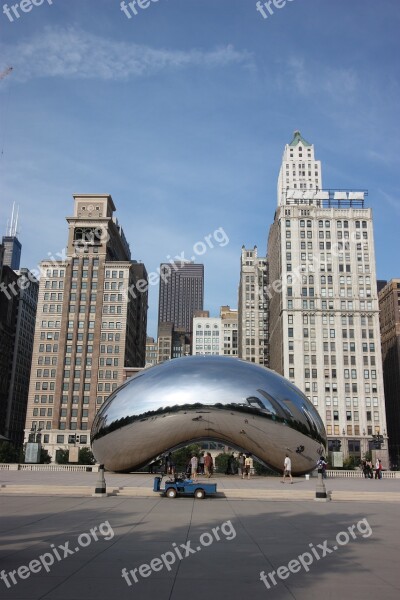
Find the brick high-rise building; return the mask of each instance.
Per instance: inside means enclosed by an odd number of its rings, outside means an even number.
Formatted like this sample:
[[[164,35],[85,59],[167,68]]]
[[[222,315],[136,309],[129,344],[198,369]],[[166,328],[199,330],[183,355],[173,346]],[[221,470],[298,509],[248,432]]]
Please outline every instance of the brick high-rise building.
[[[329,447],[333,448],[338,440],[345,455],[360,459],[372,446],[372,435],[386,435],[386,422],[380,342],[379,311],[375,270],[375,255],[371,209],[364,206],[365,192],[349,190],[322,190],[321,164],[314,158],[314,147],[303,138],[299,132],[295,132],[292,142],[285,147],[278,182],[278,203],[273,224],[270,229],[268,245],[270,312],[270,366],[301,388],[320,413],[327,431]],[[387,439],[379,456],[387,463]]]
[[[400,278],[390,280],[379,292],[380,320],[383,372],[386,407],[386,413],[389,442],[389,451],[392,464],[400,466]]]
[[[106,399],[124,380],[124,367],[145,367],[145,353],[147,309],[147,275],[144,265],[132,261],[129,247],[122,229],[114,215],[115,208],[111,195],[74,195],[74,215],[67,218],[69,229],[68,242],[64,260],[42,261],[37,315],[25,436],[27,440],[31,429],[41,432],[44,445],[55,459],[57,449],[67,449],[69,443],[76,442],[81,446],[88,445],[91,425],[97,411]]]

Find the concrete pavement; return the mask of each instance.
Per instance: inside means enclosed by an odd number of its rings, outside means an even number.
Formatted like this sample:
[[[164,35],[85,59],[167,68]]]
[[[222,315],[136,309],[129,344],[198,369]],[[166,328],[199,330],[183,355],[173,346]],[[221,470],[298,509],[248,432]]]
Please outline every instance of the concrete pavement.
[[[93,493],[98,477],[97,473],[74,472],[16,471],[0,471],[0,495],[20,494],[25,495],[66,495],[89,496]],[[280,477],[253,477],[249,480],[243,480],[238,476],[222,476],[214,476],[211,481],[216,482],[218,491],[225,497],[238,499],[289,500],[312,500],[315,494],[316,478],[294,478],[291,486],[288,481],[283,485]],[[325,479],[325,485],[333,501],[380,501],[400,502],[400,479],[371,480],[362,478]],[[152,490],[154,474],[124,474],[106,473],[107,492],[111,495],[154,498]]]
[[[293,599],[298,600],[323,599],[364,600],[379,598],[397,600],[399,596],[398,555],[400,547],[400,524],[397,505],[393,503],[333,502],[321,504],[309,501],[271,502],[225,498],[198,500],[183,497],[172,500],[155,496],[148,498],[133,498],[113,496],[106,498],[1,495],[0,500],[0,570],[10,586],[0,579],[0,597],[5,600],[104,600],[109,598],[147,600],[195,600],[227,598],[231,600]],[[29,564],[37,571],[42,562],[40,558],[47,555],[48,573],[43,567],[36,573],[29,571]],[[115,482],[125,483],[125,476],[116,476]],[[262,486],[279,485],[263,479]],[[296,493],[299,484],[286,487]],[[125,567],[129,584],[121,574]],[[262,571],[268,586],[259,579]],[[145,486],[149,476],[140,476]],[[15,585],[8,573],[14,573]],[[256,489],[258,483],[249,481]],[[180,549],[182,560],[175,549]],[[131,570],[138,582],[129,574]]]

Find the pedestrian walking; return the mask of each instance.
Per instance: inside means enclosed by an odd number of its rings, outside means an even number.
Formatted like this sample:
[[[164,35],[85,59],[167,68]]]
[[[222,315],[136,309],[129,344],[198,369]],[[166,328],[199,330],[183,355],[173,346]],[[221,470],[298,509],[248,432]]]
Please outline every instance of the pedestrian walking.
[[[244,471],[244,467],[245,457],[243,453],[240,453],[238,459],[238,473],[241,477],[243,475]]]
[[[204,458],[205,473],[206,477],[210,478],[212,474],[213,470],[213,460],[210,452],[207,452],[206,456]]]
[[[174,478],[175,474],[175,463],[171,453],[170,451],[166,458],[165,464],[166,468],[166,474],[172,475]]]
[[[324,457],[322,457],[318,460],[317,465],[317,469],[320,470],[321,470],[323,480],[327,478],[326,472],[327,462],[326,462]]]
[[[245,459],[244,466],[244,474],[242,475],[242,479],[244,479],[245,475],[246,475],[248,479],[250,479],[252,468],[253,470],[253,459],[251,455],[252,454],[247,454]]]
[[[197,481],[197,477],[198,459],[197,457],[194,453],[190,461],[191,467],[191,478],[195,481]]]
[[[375,466],[375,479],[382,479],[382,464],[380,459],[377,459]]]
[[[199,474],[204,475],[205,471],[205,458],[204,453],[203,451],[200,455],[199,460]]]
[[[291,460],[288,455],[289,454],[286,454],[284,462],[283,475],[283,479],[281,483],[285,483],[285,477],[288,476],[289,476],[290,480],[290,483],[293,484],[293,482],[291,472]]]

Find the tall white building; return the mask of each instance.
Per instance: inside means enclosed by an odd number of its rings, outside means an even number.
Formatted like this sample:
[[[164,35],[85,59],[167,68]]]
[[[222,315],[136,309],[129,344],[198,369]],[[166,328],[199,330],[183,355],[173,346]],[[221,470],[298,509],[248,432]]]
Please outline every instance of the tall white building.
[[[240,358],[265,366],[269,365],[268,350],[268,265],[266,257],[258,257],[257,245],[252,249],[246,249],[243,245],[241,255],[241,263],[238,299],[238,349]]]
[[[278,183],[278,204],[273,225],[270,229],[268,244],[270,315],[270,366],[301,388],[317,408],[325,424],[331,449],[338,440],[345,455],[360,457],[372,447],[372,435],[381,434],[385,439],[380,456],[387,461],[387,442],[380,342],[379,311],[376,281],[372,212],[363,204],[366,192],[350,190],[322,190],[321,162],[315,160],[313,145],[303,139],[300,132],[296,131],[292,142],[285,147]]]

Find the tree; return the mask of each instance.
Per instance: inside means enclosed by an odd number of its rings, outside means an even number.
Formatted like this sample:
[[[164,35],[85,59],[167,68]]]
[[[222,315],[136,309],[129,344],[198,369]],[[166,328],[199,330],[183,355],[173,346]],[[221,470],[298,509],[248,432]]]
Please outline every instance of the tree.
[[[40,457],[40,464],[50,464],[52,459],[47,450],[48,449],[41,448]]]
[[[354,456],[351,455],[349,456],[343,460],[343,469],[348,470],[354,470],[358,464]]]
[[[228,461],[231,456],[231,453],[221,453],[216,456],[215,461],[215,467],[217,472],[222,473],[226,473],[228,464]]]
[[[6,441],[1,443],[0,444],[0,463],[19,463],[19,453],[18,449],[16,449],[12,443]]]
[[[176,472],[181,471],[185,472],[186,467],[192,456],[195,453],[198,457],[201,452],[201,447],[196,444],[191,444],[172,453],[172,455],[175,465]]]
[[[83,465],[92,465],[96,463],[96,460],[92,452],[89,447],[82,447],[84,448],[80,448],[78,458],[78,464]]]
[[[369,449],[369,451],[365,452],[363,458],[365,460],[368,462],[368,461],[372,461],[372,453]]]
[[[56,463],[59,464],[68,464],[69,456],[69,450],[61,449],[60,449],[56,451]]]

